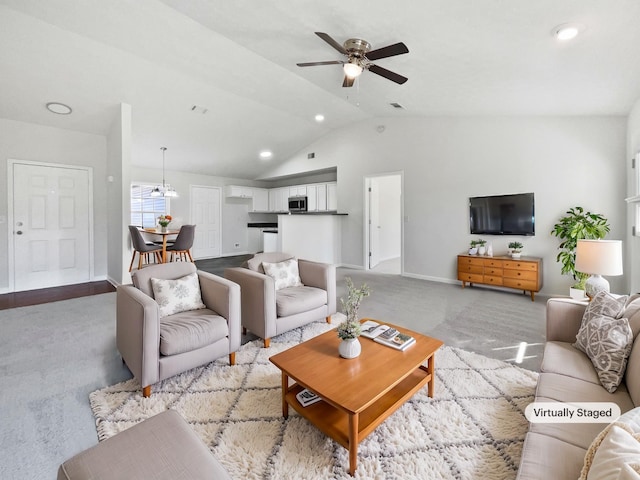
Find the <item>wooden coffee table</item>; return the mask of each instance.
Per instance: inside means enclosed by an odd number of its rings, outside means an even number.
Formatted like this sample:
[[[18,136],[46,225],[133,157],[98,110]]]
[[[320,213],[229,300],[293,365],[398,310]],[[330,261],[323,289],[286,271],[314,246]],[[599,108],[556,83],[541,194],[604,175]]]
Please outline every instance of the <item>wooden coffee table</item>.
[[[377,343],[361,336],[362,354],[354,359],[345,359],[339,356],[338,347],[340,341],[335,330],[331,330],[269,358],[282,372],[282,402],[283,416],[287,419],[289,405],[324,433],[349,450],[349,474],[354,475],[356,469],[358,444],[370,433],[424,385],[428,385],[428,395],[433,398],[434,386],[434,354],[443,345],[441,341],[386,322],[375,320],[380,323],[384,323],[415,337],[417,343],[403,352]],[[306,387],[317,394],[325,400],[303,408],[295,395]],[[290,385],[289,377],[296,382]]]

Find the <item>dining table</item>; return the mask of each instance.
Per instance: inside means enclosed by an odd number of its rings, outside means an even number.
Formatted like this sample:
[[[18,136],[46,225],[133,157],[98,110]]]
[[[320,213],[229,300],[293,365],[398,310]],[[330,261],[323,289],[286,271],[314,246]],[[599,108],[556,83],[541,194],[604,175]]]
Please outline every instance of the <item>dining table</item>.
[[[179,233],[179,230],[174,230],[154,228],[144,228],[143,231],[144,233],[152,235],[157,235],[162,237],[162,263],[167,263],[167,257],[166,253],[167,245],[167,240],[169,236],[176,235]]]

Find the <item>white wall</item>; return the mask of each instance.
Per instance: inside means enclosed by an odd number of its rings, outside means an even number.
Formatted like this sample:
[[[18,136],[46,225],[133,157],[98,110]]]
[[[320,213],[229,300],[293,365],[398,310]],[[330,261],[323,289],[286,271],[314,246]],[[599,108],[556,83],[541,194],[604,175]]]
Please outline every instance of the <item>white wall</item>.
[[[629,292],[640,292],[640,266],[637,260],[640,259],[640,237],[632,235],[631,227],[635,221],[635,214],[636,204],[628,204],[627,209],[628,226],[625,238],[626,242],[625,255],[628,260],[625,264],[626,277],[628,282],[627,286]],[[640,169],[640,165],[637,165],[635,170],[631,168],[631,160],[640,149],[640,99],[638,99],[630,113],[627,124],[627,156],[625,160],[625,164],[627,173],[627,196],[629,197],[637,195],[636,188],[636,181],[637,169]]]
[[[106,140],[104,136],[83,133],[5,119],[0,119],[0,220],[0,257],[0,292],[7,289],[9,284],[8,259],[8,232],[10,227],[7,223],[8,212],[7,183],[7,159],[13,159],[92,167],[94,194],[93,200],[94,216],[94,275],[95,279],[106,278],[107,270],[107,224],[105,220],[107,213],[106,160]]]
[[[454,282],[456,277],[456,255],[465,251],[471,239],[468,223],[468,200],[469,196],[530,192],[536,193],[536,237],[491,236],[495,255],[506,254],[508,241],[516,239],[525,244],[525,254],[543,258],[543,294],[566,294],[573,280],[561,274],[555,258],[559,241],[549,233],[557,220],[568,208],[578,205],[606,216],[611,224],[610,239],[624,239],[626,230],[625,190],[626,119],[622,117],[435,117],[431,118],[390,118],[365,121],[329,134],[297,154],[283,165],[270,172],[271,176],[285,175],[337,165],[339,210],[350,214],[343,221],[342,263],[348,265],[363,266],[363,176],[404,170],[404,194],[405,273],[424,278]],[[626,291],[624,277],[610,277],[612,291]],[[310,160],[305,157],[311,149],[317,156]],[[383,133],[378,133],[376,127],[383,124],[387,127]]]

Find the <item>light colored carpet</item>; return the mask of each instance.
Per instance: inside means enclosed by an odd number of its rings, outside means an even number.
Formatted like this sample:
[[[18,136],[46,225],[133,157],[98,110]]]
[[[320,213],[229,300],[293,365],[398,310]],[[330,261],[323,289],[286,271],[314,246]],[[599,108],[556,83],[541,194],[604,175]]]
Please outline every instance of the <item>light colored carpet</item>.
[[[348,479],[348,452],[316,429],[291,408],[288,420],[282,419],[280,371],[269,361],[269,357],[336,326],[317,322],[273,338],[271,348],[263,349],[260,339],[243,345],[236,356],[237,364],[229,367],[227,357],[154,385],[152,397],[146,399],[141,396],[140,385],[133,379],[94,392],[89,396],[101,441],[165,409],[175,409],[186,419],[228,471],[232,478],[255,479]],[[537,373],[476,354],[445,346],[436,353],[436,381],[434,398],[428,398],[425,387],[360,443],[356,478],[369,479],[397,478],[408,479],[469,479],[502,480],[515,478],[527,425],[523,411],[533,399]]]

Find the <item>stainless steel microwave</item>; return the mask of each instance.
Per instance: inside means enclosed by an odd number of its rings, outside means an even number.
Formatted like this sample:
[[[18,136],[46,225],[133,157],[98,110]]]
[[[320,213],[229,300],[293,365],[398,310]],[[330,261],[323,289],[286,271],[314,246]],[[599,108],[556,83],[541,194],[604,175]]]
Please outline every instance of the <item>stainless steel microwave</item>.
[[[288,208],[289,212],[307,212],[307,196],[296,196],[294,197],[288,197]]]

